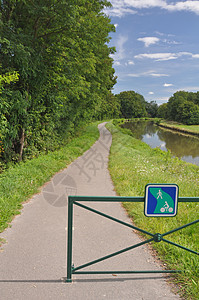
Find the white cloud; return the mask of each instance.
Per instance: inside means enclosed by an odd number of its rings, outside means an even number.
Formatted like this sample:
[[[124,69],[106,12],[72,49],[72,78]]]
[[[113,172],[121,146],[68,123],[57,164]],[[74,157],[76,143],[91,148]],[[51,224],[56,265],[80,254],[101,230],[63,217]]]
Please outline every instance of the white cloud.
[[[155,8],[155,7],[169,11],[185,11],[192,12],[199,15],[199,1],[190,1],[192,0],[182,1],[172,2],[171,4],[167,3],[170,1],[166,0],[111,0],[113,7],[105,10],[105,11],[108,15],[113,16],[121,17],[127,14],[134,14],[138,12],[134,10],[136,9],[141,9],[145,8],[146,9]]]
[[[113,0],[111,1],[112,5],[112,8],[106,8],[104,11],[107,15],[115,17],[120,17],[120,18],[128,14],[135,14],[138,12],[130,8],[126,7],[126,3],[125,5],[124,1]]]
[[[119,25],[118,24],[114,24],[114,25],[116,29]]]
[[[156,98],[153,98],[154,102],[155,100],[159,106],[160,105],[164,103],[168,102],[169,98],[170,97],[160,97]]]
[[[167,44],[172,45],[177,45],[181,44],[181,43],[174,40],[172,41],[168,39],[163,39],[162,41]]]
[[[145,47],[149,47],[150,45],[155,44],[159,41],[159,38],[155,37],[142,37],[144,38],[139,38],[136,40],[143,42],[145,45]]]
[[[169,87],[174,86],[172,85],[174,84],[166,83],[162,86],[167,87]]]
[[[141,54],[134,56],[134,58],[139,59],[145,59],[143,58],[153,59],[157,61],[161,61],[168,60],[177,59],[177,57],[175,53],[150,53],[152,54],[144,53],[146,54]]]
[[[174,4],[168,5],[166,7],[167,10],[174,11],[188,11],[193,12],[197,14],[199,14],[199,1],[180,1]]]
[[[195,58],[199,58],[199,54],[193,54],[192,57]]]
[[[149,70],[151,71],[148,71],[140,73],[130,73],[126,75],[129,77],[136,77],[134,78],[143,77],[166,77],[170,76],[168,74],[164,74],[158,73],[153,70]]]
[[[116,66],[120,66],[122,64],[118,61],[114,61],[114,65]]]
[[[173,34],[167,34],[162,32],[156,31],[155,32],[156,34],[160,36],[166,36],[171,37],[175,37],[175,35]]]
[[[158,35],[162,36],[166,35],[165,34],[161,32],[157,31],[154,32]]]
[[[199,91],[199,86],[185,86],[183,87],[179,87],[178,90],[182,90],[190,92],[195,92]]]
[[[165,37],[166,38],[162,41],[166,42],[170,42],[171,41],[166,39],[168,38],[172,38],[176,36],[173,34],[160,32],[158,31],[153,32],[157,35],[163,37],[161,38]]]
[[[180,52],[178,53],[154,53],[148,54],[149,53],[139,54],[135,56],[134,57],[134,58],[139,59],[152,59],[156,61],[164,61],[177,59],[184,56],[188,56],[194,58],[199,58],[199,54],[193,54],[189,52]]]
[[[154,95],[154,92],[148,92],[149,95]]]
[[[166,1],[164,0],[126,0],[122,1],[119,2],[123,2],[126,5],[130,7],[133,7],[139,9],[143,8],[158,7],[164,7],[166,5]],[[114,3],[115,1],[111,1]],[[119,1],[116,0],[116,1],[117,2]]]
[[[125,66],[134,65],[135,63],[133,61],[129,60],[126,62],[125,61]]]
[[[153,77],[161,77],[170,76],[167,74],[163,74],[159,73],[161,74],[157,73],[151,73],[150,75]]]
[[[128,41],[128,37],[123,35],[119,35],[119,36],[115,43],[116,49],[116,53],[110,56],[116,61],[118,61],[125,58],[126,55],[125,52],[124,44]]]

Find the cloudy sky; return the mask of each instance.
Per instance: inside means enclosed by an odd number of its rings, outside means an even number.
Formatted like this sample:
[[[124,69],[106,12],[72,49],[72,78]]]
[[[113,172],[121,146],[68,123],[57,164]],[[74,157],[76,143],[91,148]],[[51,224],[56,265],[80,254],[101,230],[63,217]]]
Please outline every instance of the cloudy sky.
[[[111,34],[112,38],[109,46],[115,46],[117,51],[113,56],[114,60],[114,66],[118,79],[113,91],[116,94],[122,91],[133,90],[143,95],[146,101],[150,101],[154,100],[159,104],[166,102],[176,91],[181,90],[190,91],[194,92],[199,91],[199,1],[147,0],[110,0],[113,7],[106,11],[116,28],[116,32]]]

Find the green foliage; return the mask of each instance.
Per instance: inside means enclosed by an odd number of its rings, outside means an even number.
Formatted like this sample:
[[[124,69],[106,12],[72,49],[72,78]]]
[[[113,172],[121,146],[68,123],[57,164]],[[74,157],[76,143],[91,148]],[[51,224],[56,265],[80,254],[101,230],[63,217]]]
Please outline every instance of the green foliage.
[[[125,118],[127,118],[142,117],[147,116],[146,108],[145,107],[146,103],[143,96],[133,91],[126,91],[125,92],[121,92],[121,93],[116,95],[116,96],[118,99],[121,106],[121,116]]]
[[[157,113],[158,117],[165,119],[167,119],[168,110],[167,106],[168,108],[168,103],[164,103],[158,107],[158,112]]]
[[[12,82],[16,82],[19,78],[18,73],[16,72],[12,72],[14,73],[6,73],[5,75],[1,75],[0,73],[0,94],[2,90],[2,87],[6,85],[6,84],[10,84]]]
[[[0,102],[0,111],[4,112],[1,114],[0,123],[0,174],[3,169],[4,169],[4,165],[1,160],[2,156],[3,157],[6,150],[5,147],[6,144],[4,138],[5,133],[6,135],[7,127],[7,120],[5,116],[6,113],[9,105],[6,100],[8,99],[3,99],[2,95],[1,95],[4,89],[10,84],[16,82],[19,78],[18,72],[9,72],[11,73],[1,74],[0,75],[0,93],[1,97]]]
[[[161,105],[158,109],[158,116],[162,118],[179,122],[189,125],[195,125],[199,124],[199,92],[195,93],[191,93],[183,91],[178,91],[169,99],[168,103],[164,104]]]
[[[110,54],[116,51],[108,46],[110,38],[109,33],[115,30],[108,17],[102,13],[103,7],[111,5],[105,0],[45,0],[37,1],[9,0],[0,2],[0,59],[2,67],[2,74],[7,74],[7,79],[0,77],[0,90],[2,83],[7,83],[1,91],[0,118],[3,123],[0,128],[5,148],[4,161],[20,160],[24,157],[31,157],[42,151],[48,151],[55,147],[59,140],[64,140],[85,122],[116,113],[117,109],[115,98],[111,96],[111,90],[116,81],[112,65],[113,61]],[[8,77],[17,75],[17,81]]]
[[[158,110],[158,106],[156,102],[154,101],[149,102],[151,103],[147,102],[146,103],[146,110],[148,114],[149,117],[153,118],[157,117]]]

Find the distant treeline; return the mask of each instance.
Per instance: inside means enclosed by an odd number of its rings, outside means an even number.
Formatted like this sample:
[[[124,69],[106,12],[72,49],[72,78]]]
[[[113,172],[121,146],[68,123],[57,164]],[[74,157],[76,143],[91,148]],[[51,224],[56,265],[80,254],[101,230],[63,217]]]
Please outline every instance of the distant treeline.
[[[199,125],[199,92],[194,93],[192,92],[178,91],[169,99],[167,103],[162,104],[158,109],[158,116],[163,118],[166,119],[176,121],[184,124],[191,125]]]
[[[115,49],[108,46],[110,38],[108,34],[116,29],[108,17],[101,11],[110,4],[105,0],[43,0],[39,1],[9,0],[1,0],[0,5],[0,160],[4,162],[13,161],[19,161],[25,157],[32,158],[41,151],[53,150],[73,134],[76,128],[94,119],[101,119],[107,117],[113,117],[118,110],[116,101],[111,92],[112,88],[117,81],[114,75],[113,60],[109,55],[114,53]]]
[[[194,93],[192,92],[179,91],[174,94],[168,101],[168,102],[158,106],[156,101],[146,102],[143,96],[133,91],[125,91],[115,96],[118,102],[119,111],[120,117],[126,118],[147,117],[157,117],[179,122],[185,124],[190,125],[194,125],[199,124],[199,92]]]

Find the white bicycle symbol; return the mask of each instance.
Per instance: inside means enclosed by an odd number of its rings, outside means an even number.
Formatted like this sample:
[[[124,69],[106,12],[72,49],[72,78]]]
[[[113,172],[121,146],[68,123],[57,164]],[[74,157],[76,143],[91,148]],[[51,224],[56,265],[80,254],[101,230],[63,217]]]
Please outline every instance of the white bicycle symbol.
[[[173,208],[171,206],[170,208],[167,202],[168,201],[165,201],[165,204],[160,210],[162,213],[166,211],[171,212],[173,212]]]

